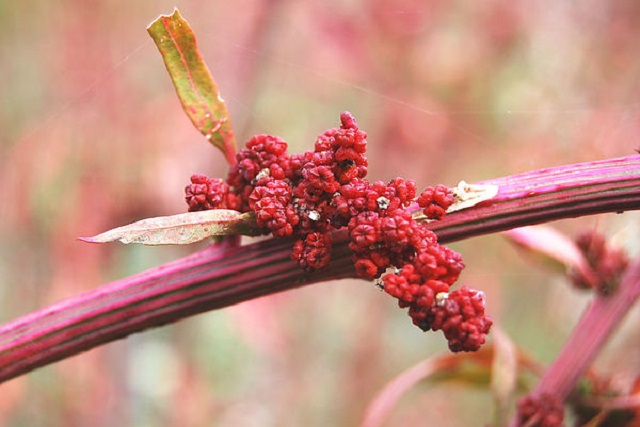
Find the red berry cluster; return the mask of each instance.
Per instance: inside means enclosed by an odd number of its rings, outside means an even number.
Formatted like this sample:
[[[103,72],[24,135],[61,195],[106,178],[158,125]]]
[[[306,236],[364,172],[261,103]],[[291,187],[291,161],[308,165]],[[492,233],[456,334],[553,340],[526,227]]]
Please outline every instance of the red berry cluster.
[[[440,184],[435,187],[427,187],[420,195],[417,202],[423,209],[423,214],[428,218],[437,220],[442,219],[446,213],[447,209],[453,204],[454,200],[453,194],[451,192],[446,186]]]
[[[296,238],[291,257],[308,272],[327,266],[331,252],[331,231],[344,227],[348,229],[355,268],[359,276],[368,279],[380,278],[390,266],[399,268],[398,273],[385,275],[382,280],[384,290],[399,300],[400,307],[408,309],[414,323],[424,330],[443,330],[452,351],[475,351],[483,344],[492,322],[484,313],[483,293],[464,288],[449,293],[449,288],[457,279],[464,266],[459,254],[438,243],[436,235],[415,219],[408,209],[415,202],[429,219],[441,219],[453,202],[453,194],[443,185],[425,189],[418,198],[415,181],[397,178],[388,183],[367,181],[366,134],[358,127],[351,113],[345,112],[340,115],[341,127],[324,132],[316,140],[314,150],[301,154],[287,155],[287,143],[277,136],[255,135],[237,155],[237,163],[231,169],[225,182],[198,175],[192,176],[192,184],[186,188],[186,198],[191,210],[227,208],[254,212],[257,224],[277,236]]]
[[[261,184],[265,178],[270,177],[275,180],[283,180],[287,178],[291,178],[290,159],[287,153],[287,144],[281,137],[261,134],[254,136],[246,143],[246,147],[236,155],[237,163],[230,169],[227,179],[227,183],[234,188],[241,201],[240,211],[245,212],[251,210],[249,199],[255,187]]]
[[[229,186],[221,179],[213,179],[201,174],[196,174],[191,177],[191,184],[185,187],[185,199],[189,207],[189,212],[216,209],[228,209],[237,210],[240,206],[238,197],[233,193],[229,192]]]
[[[424,330],[427,325],[434,331],[442,330],[447,340],[450,350],[454,352],[465,351],[476,351],[484,344],[486,335],[492,324],[492,320],[485,315],[485,301],[483,293],[464,286],[446,295],[442,294],[436,295],[436,304],[425,311],[421,306],[414,319],[414,323],[417,317],[421,317],[426,314],[420,325]]]
[[[297,240],[293,246],[292,255],[292,259],[298,262],[301,267],[308,271],[312,271],[327,265],[330,259],[331,245],[332,244],[331,233],[323,232],[313,232],[308,234],[302,239]]]
[[[518,407],[518,426],[553,427],[559,427],[563,426],[564,410],[562,403],[554,396],[546,394],[538,397],[527,396],[519,400],[517,407]]]
[[[268,177],[261,180],[259,185],[256,185],[249,197],[249,204],[250,208],[255,214],[257,224],[272,231],[272,235],[281,237],[291,236],[300,219],[297,211],[292,204],[292,189],[290,184],[283,180],[277,180],[271,177]]]

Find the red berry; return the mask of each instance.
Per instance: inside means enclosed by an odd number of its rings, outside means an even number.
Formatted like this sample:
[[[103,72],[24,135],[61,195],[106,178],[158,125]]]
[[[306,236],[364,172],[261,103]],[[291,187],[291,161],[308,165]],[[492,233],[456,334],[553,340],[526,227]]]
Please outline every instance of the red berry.
[[[366,176],[368,163],[365,155],[366,149],[366,134],[358,129],[352,116],[348,113],[344,113],[341,117],[343,125],[341,128],[328,130],[319,136],[315,144],[314,157],[312,162],[318,165],[331,165],[335,179],[341,184],[346,184],[357,178],[362,178]]]
[[[446,210],[453,204],[454,200],[453,194],[445,185],[438,185],[435,187],[427,187],[420,195],[417,200],[418,205],[423,209],[423,213],[427,218],[439,220],[446,214]]]
[[[426,278],[439,280],[451,285],[457,280],[464,266],[461,256],[456,252],[445,246],[435,243],[424,247],[416,256],[415,261],[417,270]]]
[[[344,221],[345,225],[350,219],[366,209],[366,200],[364,197],[369,185],[368,181],[364,179],[354,178],[348,183],[341,186],[337,193],[332,199],[332,205],[335,209],[335,212],[341,222],[340,226]]]
[[[270,178],[263,180],[262,184],[255,187],[249,198],[249,203],[250,207],[255,213],[256,221],[259,226],[268,228],[276,236],[280,237],[291,236],[300,219],[291,202],[292,196],[292,189],[290,185],[284,181]]]
[[[292,171],[289,157],[287,153],[287,144],[282,138],[275,136],[263,134],[253,136],[246,144],[246,148],[239,151],[236,155],[237,162],[230,170],[227,177],[227,183],[234,188],[242,203],[241,207],[243,211],[249,210],[249,197],[256,183],[256,178],[269,177],[278,180],[292,177]]]
[[[414,221],[410,212],[403,210],[397,210],[392,215],[381,218],[380,225],[381,238],[389,248],[404,248],[410,245],[410,238],[414,231],[416,226],[420,225]]]
[[[452,292],[445,296],[431,308],[426,317],[426,324],[422,318],[423,326],[427,324],[432,331],[442,330],[447,340],[450,350],[454,352],[467,351],[477,351],[485,341],[493,321],[485,315],[485,301],[483,293],[463,286],[461,289]]]
[[[316,232],[307,235],[302,239],[295,242],[291,256],[294,261],[297,261],[302,268],[307,271],[313,271],[321,268],[327,265],[330,259],[331,245],[331,232],[322,233]]]
[[[239,207],[236,198],[229,194],[229,186],[221,179],[213,179],[201,174],[195,174],[190,177],[191,184],[185,187],[185,200],[189,206],[189,211],[198,211],[222,208],[229,209],[236,209]]]
[[[393,180],[389,183],[389,187],[394,188],[396,197],[398,197],[400,202],[403,207],[407,207],[413,200],[416,196],[417,189],[415,181],[411,180],[405,180],[399,177]]]
[[[367,279],[373,279],[380,276],[384,272],[379,270],[381,269],[369,258],[356,255],[353,256],[354,266],[358,276]]]
[[[358,130],[358,127],[354,117],[353,116],[350,112],[346,111],[345,111],[340,114],[341,127],[344,129],[353,129]]]
[[[348,247],[355,252],[368,252],[372,246],[381,241],[381,219],[377,213],[368,211],[365,211],[352,218],[349,223],[349,229],[351,241]]]
[[[316,166],[313,162],[309,162],[302,170],[302,174],[308,189],[313,189],[316,193],[321,192],[332,194],[336,192],[340,188],[340,184],[336,180],[330,166]]]

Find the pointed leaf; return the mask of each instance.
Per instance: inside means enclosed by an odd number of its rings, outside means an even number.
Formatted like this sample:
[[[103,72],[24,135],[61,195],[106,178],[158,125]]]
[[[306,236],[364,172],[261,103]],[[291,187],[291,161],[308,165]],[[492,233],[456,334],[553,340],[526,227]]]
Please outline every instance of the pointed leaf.
[[[234,235],[260,235],[260,229],[256,226],[253,214],[248,212],[244,214],[232,210],[218,209],[198,212],[192,212],[170,216],[150,218],[138,221],[128,225],[116,228],[92,237],[79,237],[80,240],[91,243],[102,243],[114,241],[119,241],[126,244],[131,243],[139,243],[148,245],[188,244],[200,241],[211,236]]]
[[[218,88],[209,71],[199,51],[194,34],[188,22],[182,18],[178,10],[174,9],[173,15],[162,15],[150,24],[147,29],[157,46],[162,56],[184,110],[194,125],[209,141],[223,152],[229,164],[235,164],[236,143],[233,130],[225,103],[220,96]]]

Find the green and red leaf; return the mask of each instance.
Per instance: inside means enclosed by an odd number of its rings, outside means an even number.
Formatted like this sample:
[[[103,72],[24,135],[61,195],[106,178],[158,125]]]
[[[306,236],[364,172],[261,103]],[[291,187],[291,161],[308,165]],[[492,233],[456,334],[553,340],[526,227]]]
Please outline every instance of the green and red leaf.
[[[196,128],[215,146],[221,150],[230,164],[235,164],[236,142],[226,105],[221,97],[217,86],[199,51],[194,34],[188,22],[180,14],[176,8],[172,15],[161,15],[146,28],[156,44],[162,56],[184,110]]]

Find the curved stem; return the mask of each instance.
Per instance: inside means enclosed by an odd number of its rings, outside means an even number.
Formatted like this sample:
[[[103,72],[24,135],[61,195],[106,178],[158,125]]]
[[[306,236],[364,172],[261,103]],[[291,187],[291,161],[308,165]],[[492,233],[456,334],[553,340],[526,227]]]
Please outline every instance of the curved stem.
[[[343,230],[335,233],[331,265],[324,269],[308,275],[289,259],[291,240],[270,239],[241,247],[229,245],[214,246],[192,255],[109,284],[37,311],[0,326],[0,382],[18,376],[36,368],[140,331],[172,322],[198,313],[231,305],[258,297],[318,282],[356,276],[348,253],[348,234]],[[482,182],[499,186],[499,195],[485,204],[447,215],[443,220],[427,224],[437,233],[442,243],[527,225],[565,218],[604,212],[617,212],[640,208],[640,155],[558,167]]]

